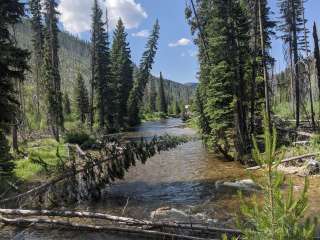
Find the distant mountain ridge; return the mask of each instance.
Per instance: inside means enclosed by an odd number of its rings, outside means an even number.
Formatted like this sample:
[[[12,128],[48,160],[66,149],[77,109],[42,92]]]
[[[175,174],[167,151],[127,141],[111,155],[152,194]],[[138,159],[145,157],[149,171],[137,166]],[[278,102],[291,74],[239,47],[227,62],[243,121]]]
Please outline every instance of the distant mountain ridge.
[[[62,81],[62,87],[63,91],[72,92],[77,72],[80,71],[84,78],[87,85],[89,86],[90,74],[90,47],[89,43],[78,38],[66,32],[59,32],[59,43],[60,47],[59,51],[60,63],[60,73]],[[165,90],[169,99],[181,101],[186,103],[189,102],[194,92],[194,84],[183,84],[169,80],[165,80]],[[30,22],[27,20],[22,24],[15,25],[14,31],[18,44],[21,48],[32,50],[32,31]],[[151,79],[155,81],[158,87],[159,79],[156,77],[151,75]],[[28,74],[29,80],[32,80],[32,75]],[[29,60],[32,66],[33,59]]]

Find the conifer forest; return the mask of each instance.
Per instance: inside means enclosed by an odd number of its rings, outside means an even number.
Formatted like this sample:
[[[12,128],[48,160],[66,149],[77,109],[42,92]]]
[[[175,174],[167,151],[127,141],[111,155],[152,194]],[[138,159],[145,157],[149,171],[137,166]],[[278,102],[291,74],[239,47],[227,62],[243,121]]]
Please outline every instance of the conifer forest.
[[[320,1],[315,0],[57,0],[0,0],[0,240],[13,239],[41,240],[94,239],[128,240],[133,239],[170,239],[203,240],[208,239],[287,240],[320,239],[320,104],[320,79],[319,20]]]

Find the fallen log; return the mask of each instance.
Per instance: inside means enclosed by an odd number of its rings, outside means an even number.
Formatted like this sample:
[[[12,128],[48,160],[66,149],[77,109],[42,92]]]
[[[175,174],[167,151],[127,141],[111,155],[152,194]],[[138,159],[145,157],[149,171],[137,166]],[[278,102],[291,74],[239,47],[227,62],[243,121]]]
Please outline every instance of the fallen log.
[[[54,228],[63,227],[70,229],[82,230],[89,231],[98,231],[114,233],[123,233],[136,234],[144,236],[147,236],[159,239],[163,239],[166,238],[171,239],[194,240],[204,240],[209,238],[203,238],[176,234],[163,232],[147,230],[135,228],[136,229],[120,227],[106,226],[95,225],[85,224],[73,223],[66,221],[47,219],[43,219],[31,218],[27,219],[23,218],[17,218],[13,219],[7,218],[0,216],[0,222],[9,225],[23,226],[38,225],[49,225]],[[212,240],[217,240],[216,238]]]
[[[66,173],[47,182],[43,184],[33,188],[25,192],[12,197],[10,197],[3,199],[0,200],[0,204],[6,203],[11,201],[15,201],[18,199],[20,199],[29,196],[33,194],[40,193],[45,190],[49,188],[49,187],[62,181],[67,178],[71,177],[87,170],[88,168],[89,167],[84,167],[76,171],[72,171],[66,172]],[[98,166],[98,165],[109,161],[113,158],[109,157],[111,158],[107,158],[96,163],[91,165],[90,167],[93,167]]]
[[[16,215],[25,217],[36,216],[56,217],[79,218],[86,218],[108,220],[113,222],[122,223],[127,225],[136,226],[145,226],[153,228],[170,228],[179,229],[190,230],[215,233],[231,235],[241,235],[241,231],[236,229],[218,228],[214,227],[202,226],[197,226],[193,223],[180,223],[170,222],[172,223],[164,222],[154,222],[146,220],[141,220],[133,218],[115,216],[110,214],[98,213],[83,211],[71,211],[49,210],[35,210],[13,209],[0,209],[0,214],[9,215]]]
[[[285,163],[293,161],[298,160],[305,158],[314,157],[318,155],[320,155],[320,152],[315,152],[317,153],[312,153],[298,156],[294,157],[292,157],[282,160],[281,163]]]
[[[306,145],[312,143],[309,141],[295,141],[297,142],[293,142],[293,144],[294,146],[299,145]]]
[[[299,159],[314,157],[318,155],[320,155],[320,152],[315,152],[317,153],[312,153],[298,156],[292,157],[285,159],[280,162],[281,164],[291,162],[297,160],[301,160]],[[261,165],[263,166],[256,166],[248,168],[245,169],[247,170],[256,170],[260,169],[264,167],[266,167],[266,165]]]

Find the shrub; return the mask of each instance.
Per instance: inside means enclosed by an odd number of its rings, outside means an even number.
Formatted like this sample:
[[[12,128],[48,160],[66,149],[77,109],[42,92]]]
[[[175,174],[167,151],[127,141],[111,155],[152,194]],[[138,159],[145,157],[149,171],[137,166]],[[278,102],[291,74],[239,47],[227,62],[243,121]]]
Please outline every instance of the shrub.
[[[252,201],[246,202],[240,193],[241,201],[241,214],[239,217],[238,224],[244,235],[242,239],[254,240],[255,239],[265,240],[274,239],[314,239],[315,224],[311,224],[309,220],[303,224],[305,212],[308,206],[308,200],[306,195],[308,184],[307,178],[303,190],[299,198],[294,199],[293,188],[292,182],[286,194],[281,191],[281,187],[285,181],[284,175],[275,170],[282,160],[276,158],[276,130],[271,134],[269,130],[269,125],[266,116],[264,122],[264,136],[265,152],[261,153],[258,149],[256,141],[254,139],[254,149],[253,154],[254,158],[259,165],[266,168],[262,177],[256,179],[262,189],[263,199],[262,204],[255,195]]]
[[[76,144],[81,145],[87,141],[89,141],[90,137],[89,134],[88,134],[84,131],[71,130],[66,133],[64,138],[65,142],[73,144]]]

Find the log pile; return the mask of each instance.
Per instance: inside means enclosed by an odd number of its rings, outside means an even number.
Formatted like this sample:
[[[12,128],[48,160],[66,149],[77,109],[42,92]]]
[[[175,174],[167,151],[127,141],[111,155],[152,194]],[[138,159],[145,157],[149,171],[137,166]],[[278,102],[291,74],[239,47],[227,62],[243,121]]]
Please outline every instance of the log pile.
[[[4,209],[0,209],[0,222],[6,225],[25,226],[40,226],[56,228],[61,227],[86,231],[101,231],[109,233],[126,233],[138,235],[146,237],[152,237],[152,239],[188,239],[192,240],[215,239],[220,239],[223,234],[225,234],[229,237],[238,237],[242,234],[239,230],[233,229],[225,229],[199,225],[195,223],[185,224],[187,223],[167,222],[155,222],[125,217],[121,217],[108,214],[82,211],[65,211],[43,210]],[[94,219],[105,220],[104,224],[98,225],[87,223],[90,219]],[[86,223],[80,222],[76,219],[85,219]]]

